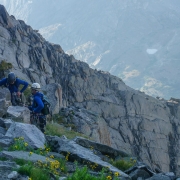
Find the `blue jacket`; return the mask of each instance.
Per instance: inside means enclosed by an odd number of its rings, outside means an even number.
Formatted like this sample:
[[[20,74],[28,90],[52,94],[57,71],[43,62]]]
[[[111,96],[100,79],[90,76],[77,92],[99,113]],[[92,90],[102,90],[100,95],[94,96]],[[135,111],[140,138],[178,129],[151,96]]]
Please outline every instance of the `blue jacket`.
[[[20,84],[24,85],[24,86],[20,91],[21,93],[25,91],[24,90],[28,87],[28,83],[25,81],[21,80],[17,78],[16,79],[15,83],[14,84],[10,84],[7,82],[7,78],[2,78],[4,79],[0,80],[0,86],[2,86],[3,85],[9,89],[11,93],[18,92],[19,90],[18,89]]]
[[[44,107],[44,104],[42,100],[43,98],[43,94],[39,92],[38,92],[34,95],[33,96],[33,102],[32,106],[29,107],[29,109],[36,113],[41,113],[41,111]]]

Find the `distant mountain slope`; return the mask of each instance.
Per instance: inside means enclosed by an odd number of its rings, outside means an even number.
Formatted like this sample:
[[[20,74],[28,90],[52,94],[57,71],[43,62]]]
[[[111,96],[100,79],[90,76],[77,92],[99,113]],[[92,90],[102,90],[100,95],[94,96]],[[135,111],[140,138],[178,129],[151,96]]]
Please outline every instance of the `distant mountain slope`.
[[[179,50],[180,44],[180,1],[176,0],[153,0],[149,1],[139,0],[111,0],[107,1],[101,0],[97,1],[93,0],[77,0],[79,1],[70,0],[66,1],[62,0],[54,0],[50,3],[46,0],[15,0],[0,0],[0,3],[4,4],[10,14],[16,15],[17,18],[24,19],[26,23],[31,24],[33,28],[40,30],[40,33],[50,41],[56,43],[61,44],[64,50],[73,55],[78,59],[85,61],[92,67],[107,71],[123,79],[127,84],[136,89],[139,89],[153,96],[161,96],[167,98],[172,97],[180,97],[180,79],[178,78],[180,74],[180,54]]]

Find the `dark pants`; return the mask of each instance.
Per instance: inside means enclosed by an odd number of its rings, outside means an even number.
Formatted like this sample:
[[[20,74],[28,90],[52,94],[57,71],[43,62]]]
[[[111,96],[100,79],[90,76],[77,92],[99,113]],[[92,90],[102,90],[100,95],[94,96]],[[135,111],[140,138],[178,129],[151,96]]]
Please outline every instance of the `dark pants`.
[[[37,126],[37,128],[38,126],[40,130],[44,133],[46,131],[44,129],[46,125],[46,116],[41,114],[33,113],[31,113],[31,117],[30,118],[31,124],[33,124]]]
[[[39,116],[39,125],[40,129],[44,134],[45,130],[44,129],[46,125],[46,117],[44,116]]]

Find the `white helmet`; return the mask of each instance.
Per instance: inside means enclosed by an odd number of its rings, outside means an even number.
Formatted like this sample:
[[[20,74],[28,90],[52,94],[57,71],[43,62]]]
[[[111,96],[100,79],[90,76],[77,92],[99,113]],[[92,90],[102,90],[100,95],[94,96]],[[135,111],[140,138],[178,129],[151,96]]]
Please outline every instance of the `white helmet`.
[[[34,83],[31,85],[31,89],[39,90],[41,88],[39,83]]]

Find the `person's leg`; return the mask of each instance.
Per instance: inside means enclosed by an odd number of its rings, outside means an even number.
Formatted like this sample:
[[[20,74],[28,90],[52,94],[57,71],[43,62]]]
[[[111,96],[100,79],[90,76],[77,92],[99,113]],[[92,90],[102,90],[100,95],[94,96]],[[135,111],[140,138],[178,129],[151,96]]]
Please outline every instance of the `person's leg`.
[[[44,127],[45,129],[45,121],[46,123],[44,116],[39,116],[39,121],[40,125],[39,123],[40,130],[44,133],[45,131]]]
[[[17,105],[16,100],[16,94],[15,96],[12,92],[11,95],[11,100],[12,106],[16,106]]]

